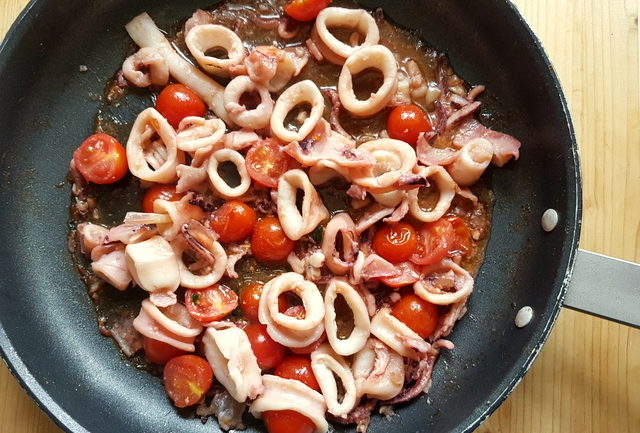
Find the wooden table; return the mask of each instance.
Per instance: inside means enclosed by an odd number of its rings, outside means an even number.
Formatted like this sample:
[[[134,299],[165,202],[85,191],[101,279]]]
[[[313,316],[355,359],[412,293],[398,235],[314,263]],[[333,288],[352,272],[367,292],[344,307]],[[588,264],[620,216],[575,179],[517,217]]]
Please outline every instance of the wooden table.
[[[583,248],[633,261],[640,262],[640,85],[638,21],[640,2],[632,0],[514,0],[543,43],[558,73],[570,106],[579,141],[584,183],[584,218],[581,242]],[[549,340],[534,365],[511,396],[477,431],[482,433],[517,432],[592,432],[625,433],[640,432],[640,331],[563,309]],[[29,398],[0,362],[0,433],[51,433],[60,431]],[[27,0],[0,0],[0,35],[5,33]]]

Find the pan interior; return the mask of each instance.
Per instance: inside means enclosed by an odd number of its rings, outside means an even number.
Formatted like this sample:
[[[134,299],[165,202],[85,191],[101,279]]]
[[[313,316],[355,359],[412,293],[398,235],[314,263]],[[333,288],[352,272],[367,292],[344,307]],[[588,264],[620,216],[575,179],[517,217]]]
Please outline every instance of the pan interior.
[[[62,426],[70,431],[210,432],[218,428],[172,409],[159,380],[125,362],[109,339],[99,336],[92,304],[73,266],[66,248],[69,190],[64,181],[72,151],[90,132],[105,82],[120,66],[130,42],[123,25],[136,14],[146,10],[162,27],[191,14],[203,2],[129,1],[38,0],[14,28],[2,48],[0,63],[1,91],[0,122],[3,126],[0,208],[1,233],[0,340],[2,351],[21,380]],[[456,72],[471,84],[485,84],[489,91],[480,99],[493,115],[482,122],[520,138],[523,144],[521,159],[489,174],[496,197],[491,238],[467,313],[451,336],[456,351],[444,352],[437,363],[429,394],[397,410],[399,416],[387,421],[376,416],[369,431],[468,431],[498,405],[526,370],[545,338],[558,312],[566,276],[572,264],[579,226],[580,195],[575,141],[562,94],[542,49],[508,0],[453,1],[411,1],[364,1],[365,7],[383,7],[391,20],[418,31],[432,46],[447,53]],[[561,216],[561,226],[552,233],[542,233],[538,219],[546,208],[555,208]],[[518,308],[530,304],[535,311],[534,322],[524,329],[516,329],[512,321]],[[88,72],[80,72],[79,65],[87,65]],[[250,429],[259,430],[258,423],[250,423]]]

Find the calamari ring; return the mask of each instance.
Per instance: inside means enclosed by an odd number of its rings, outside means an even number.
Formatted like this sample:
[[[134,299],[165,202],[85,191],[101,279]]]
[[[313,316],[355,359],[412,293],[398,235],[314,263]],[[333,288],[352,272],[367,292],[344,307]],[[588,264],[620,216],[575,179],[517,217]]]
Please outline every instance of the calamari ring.
[[[308,176],[312,184],[317,185],[323,184],[336,177],[341,176],[350,182],[350,176],[348,168],[333,161],[326,159],[322,159],[308,169]]]
[[[469,186],[475,183],[484,172],[492,160],[493,154],[493,146],[490,141],[482,138],[476,138],[465,144],[458,152],[457,159],[446,168],[453,179],[459,186]]]
[[[329,214],[318,193],[310,181],[305,172],[299,169],[294,169],[286,172],[279,180],[276,200],[278,217],[285,233],[291,240],[297,240],[314,230],[320,222],[328,218]],[[297,209],[297,189],[303,190],[304,195],[302,206],[302,213]]]
[[[312,37],[321,53],[328,61],[340,65],[344,63],[346,59],[356,51],[361,48],[374,45],[379,42],[379,30],[374,18],[366,11],[362,9],[351,9],[336,7],[327,7],[318,14],[312,32]],[[330,27],[337,27],[353,29],[364,36],[364,40],[361,44],[353,46],[345,43],[336,38],[329,30]]]
[[[344,108],[354,115],[359,116],[370,116],[385,108],[396,92],[398,77],[398,66],[393,54],[387,47],[380,45],[374,45],[360,49],[348,57],[344,64],[338,80],[338,92],[340,100]],[[374,68],[380,70],[383,76],[383,83],[378,90],[365,100],[360,100],[356,97],[353,86],[353,76],[369,68]]]
[[[246,51],[240,38],[231,30],[221,25],[211,24],[204,24],[193,27],[187,34],[185,40],[187,47],[197,62],[205,71],[218,76],[228,76],[228,69],[233,66],[240,64],[246,56]],[[207,51],[216,48],[222,48],[226,50],[228,58],[222,59],[206,55]]]
[[[355,380],[358,396],[367,395],[372,398],[380,400],[387,400],[392,398],[399,394],[403,387],[405,376],[405,368],[402,356],[375,338],[370,338],[365,347],[354,356],[352,366],[353,375]]]
[[[229,82],[224,91],[224,106],[228,113],[230,118],[239,126],[253,129],[262,129],[269,125],[270,119],[273,109],[274,104],[270,94],[266,87],[256,84],[247,76],[238,76]],[[251,92],[257,92],[260,97],[260,102],[256,108],[248,109],[240,103],[241,95]]]
[[[439,305],[450,305],[461,301],[467,298],[472,292],[474,281],[470,274],[464,269],[452,261],[447,259],[440,263],[425,268],[423,272],[427,276],[435,272],[448,270],[454,274],[454,284],[457,290],[454,292],[443,291],[438,288],[428,279],[422,279],[415,283],[413,287],[416,295],[428,302]]]
[[[325,258],[325,263],[331,272],[337,275],[344,275],[352,268],[358,253],[358,245],[355,224],[347,212],[343,212],[336,215],[330,220],[325,229],[321,245]],[[342,253],[344,260],[340,259],[340,253],[336,247],[336,240],[339,235],[342,237]]]
[[[314,128],[322,116],[324,109],[324,99],[320,91],[314,82],[310,80],[305,80],[294,84],[286,89],[279,97],[276,102],[273,111],[270,122],[272,133],[278,138],[285,142],[302,141]],[[312,107],[309,115],[298,129],[298,131],[293,131],[286,128],[284,122],[287,115],[298,104],[309,103]]]
[[[329,345],[324,344],[310,354],[311,360],[311,367],[320,387],[326,403],[328,412],[336,416],[342,416],[348,414],[355,406],[358,401],[355,381],[352,374],[351,370],[345,360],[339,355],[335,354]],[[339,401],[338,388],[336,376],[342,384],[342,402]]]
[[[317,287],[314,283],[304,280],[303,276],[294,272],[288,272],[269,281],[264,285],[260,299],[258,311],[259,322],[266,325],[268,333],[273,340],[288,347],[305,347],[317,340],[324,331],[323,317],[325,312],[322,297]],[[294,290],[306,291],[305,318],[302,327],[308,327],[309,323],[318,322],[316,326],[306,330],[300,330],[299,319],[281,314],[277,308],[279,293],[293,290],[297,286],[303,286]],[[278,317],[279,324],[274,317],[274,311]]]
[[[233,198],[238,197],[247,192],[251,185],[251,179],[247,171],[244,157],[237,151],[229,149],[220,149],[212,154],[208,162],[207,172],[212,186],[219,194],[225,198]],[[220,176],[218,172],[219,164],[228,161],[233,163],[237,170],[241,180],[239,185],[232,187]]]
[[[176,138],[178,149],[188,152],[194,152],[199,149],[209,146],[213,146],[220,142],[226,130],[226,124],[220,119],[207,119],[196,116],[187,116],[180,122]]]
[[[176,168],[178,164],[184,163],[184,153],[178,150],[176,142],[176,133],[166,119],[155,109],[150,107],[142,111],[137,117],[131,130],[126,147],[127,160],[129,169],[133,175],[142,180],[160,183],[172,183],[176,178]],[[161,140],[150,141],[157,134]]]
[[[421,208],[418,197],[419,188],[408,191],[409,207],[409,211],[412,216],[423,222],[432,222],[441,218],[449,208],[457,190],[457,186],[447,171],[442,166],[432,166],[428,167],[419,167],[418,174],[435,181],[439,191],[439,196],[438,201],[432,209],[427,211]]]
[[[376,162],[373,167],[357,168],[351,170],[352,182],[358,185],[367,188],[373,192],[388,192],[389,188],[398,182],[401,175],[411,172],[416,164],[417,160],[414,149],[404,141],[388,138],[380,139],[369,141],[359,146],[358,150],[365,151],[372,155]]]
[[[176,256],[180,273],[180,285],[187,288],[194,289],[203,289],[216,283],[220,280],[226,271],[227,257],[225,250],[219,242],[213,242],[210,250],[211,254],[215,257],[215,261],[214,265],[209,273],[202,275],[194,274],[183,261],[182,256],[187,247],[185,242],[180,237],[171,242],[171,246]]]
[[[365,345],[370,334],[371,327],[367,308],[364,301],[355,289],[346,282],[336,279],[331,279],[325,293],[324,303],[325,307],[325,329],[328,341],[334,351],[340,355],[347,356],[351,355],[361,350]],[[338,337],[338,326],[336,320],[335,301],[338,295],[342,295],[353,314],[354,324],[353,330],[349,336],[343,339]]]

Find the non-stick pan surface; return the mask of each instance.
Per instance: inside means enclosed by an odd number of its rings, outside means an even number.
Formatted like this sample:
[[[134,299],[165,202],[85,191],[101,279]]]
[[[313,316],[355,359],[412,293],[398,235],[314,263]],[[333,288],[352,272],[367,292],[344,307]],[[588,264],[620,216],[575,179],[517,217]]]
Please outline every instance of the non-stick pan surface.
[[[139,12],[146,11],[162,26],[188,16],[197,7],[207,6],[207,1],[39,0],[31,3],[11,30],[0,51],[0,126],[3,132],[0,147],[0,257],[0,349],[15,375],[62,428],[75,432],[210,432],[218,429],[213,421],[203,426],[198,419],[175,411],[165,397],[160,380],[126,363],[110,340],[99,335],[93,306],[73,266],[66,246],[69,188],[62,185],[74,147],[90,132],[105,82],[120,66],[130,41],[122,26]],[[383,7],[392,20],[418,31],[435,47],[448,53],[455,70],[471,84],[487,84],[488,91],[481,99],[489,113],[482,121],[519,138],[523,144],[521,159],[489,174],[496,197],[493,226],[487,252],[467,313],[450,336],[457,348],[443,353],[437,363],[430,393],[398,410],[399,416],[387,421],[376,417],[369,430],[373,433],[385,431],[470,431],[503,401],[528,368],[547,336],[559,310],[576,251],[580,216],[580,184],[575,138],[559,83],[539,43],[508,0],[416,0],[412,1],[365,1],[364,7]],[[558,209],[561,224],[553,233],[542,233],[538,218],[546,208]],[[516,329],[513,320],[516,310],[525,304],[534,307],[534,321],[525,329]],[[88,72],[79,72],[80,64],[89,66]]]

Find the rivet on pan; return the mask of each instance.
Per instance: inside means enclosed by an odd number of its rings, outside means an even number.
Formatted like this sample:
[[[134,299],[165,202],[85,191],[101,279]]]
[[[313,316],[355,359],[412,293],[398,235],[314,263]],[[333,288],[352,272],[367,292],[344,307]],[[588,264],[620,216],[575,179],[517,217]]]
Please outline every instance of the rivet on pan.
[[[553,209],[547,209],[543,214],[541,219],[541,223],[543,230],[547,232],[551,232],[557,225],[559,218],[557,211]]]
[[[533,309],[529,306],[525,306],[520,309],[516,315],[515,320],[515,325],[519,328],[523,328],[529,324],[533,317]]]

